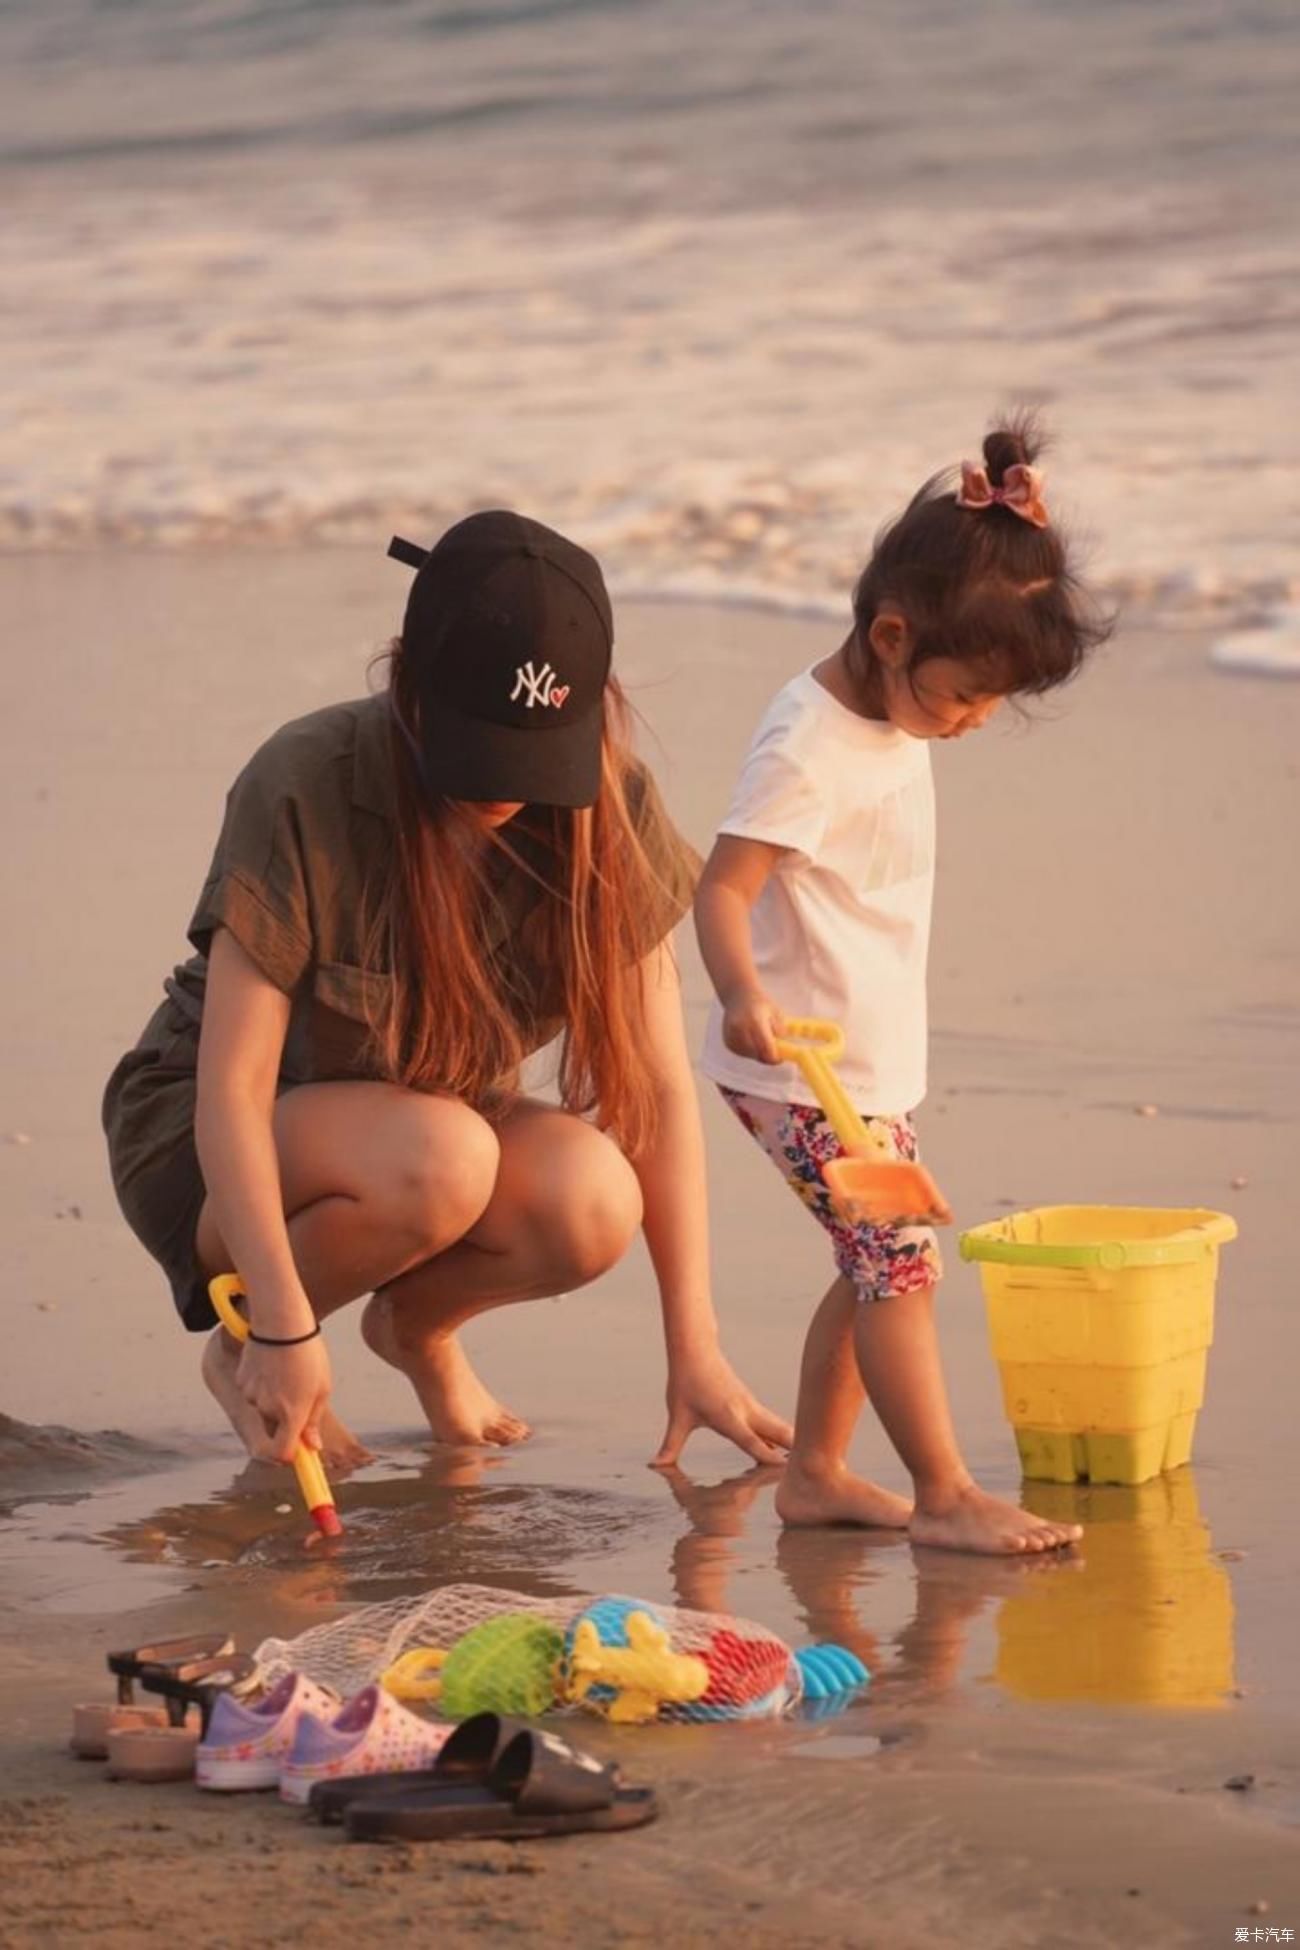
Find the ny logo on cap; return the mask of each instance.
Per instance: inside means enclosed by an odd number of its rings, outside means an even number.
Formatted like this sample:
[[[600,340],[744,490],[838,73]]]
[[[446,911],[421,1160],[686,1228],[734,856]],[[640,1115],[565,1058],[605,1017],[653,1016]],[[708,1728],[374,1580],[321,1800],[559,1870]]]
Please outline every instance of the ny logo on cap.
[[[538,704],[561,707],[570,693],[570,686],[557,684],[555,672],[548,660],[537,673],[531,660],[525,665],[516,668],[516,684],[509,700],[514,702],[524,694],[527,708],[531,709]]]

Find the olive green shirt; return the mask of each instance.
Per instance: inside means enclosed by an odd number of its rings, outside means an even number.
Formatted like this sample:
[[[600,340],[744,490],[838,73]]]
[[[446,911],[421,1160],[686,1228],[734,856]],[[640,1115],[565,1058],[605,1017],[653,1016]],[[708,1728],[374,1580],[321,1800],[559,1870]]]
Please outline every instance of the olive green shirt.
[[[364,930],[378,890],[393,870],[394,777],[387,702],[382,694],[325,708],[281,727],[254,755],[231,787],[215,854],[187,932],[196,952],[165,984],[167,999],[147,1030],[169,1038],[168,1067],[184,1067],[187,1042],[195,1064],[211,939],[218,926],[228,929],[266,978],[292,999],[291,1015],[280,1067],[281,1085],[379,1075],[368,1054],[369,1023],[383,1014],[391,975],[367,956]],[[649,771],[637,760],[626,782],[629,809],[660,886],[660,896],[640,918],[628,947],[633,957],[649,952],[679,921],[690,902],[700,860],[671,824]],[[519,929],[542,892],[531,875],[502,854],[496,874],[493,925],[511,992],[534,998],[529,1024],[538,1049],[561,1029],[560,997],[547,993],[547,971],[529,965]],[[527,860],[530,843],[521,837],[517,849]]]

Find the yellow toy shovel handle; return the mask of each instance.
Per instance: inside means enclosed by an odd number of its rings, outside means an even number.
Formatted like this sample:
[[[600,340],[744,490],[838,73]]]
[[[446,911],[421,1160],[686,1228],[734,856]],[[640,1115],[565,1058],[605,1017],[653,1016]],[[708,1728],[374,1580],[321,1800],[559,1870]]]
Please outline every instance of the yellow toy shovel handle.
[[[233,1338],[241,1342],[246,1341],[250,1330],[248,1321],[235,1305],[235,1299],[245,1296],[245,1289],[237,1274],[218,1275],[210,1281],[208,1291],[210,1301],[222,1324]]]
[[[811,1045],[830,1064],[842,1059],[845,1048],[844,1032],[840,1025],[824,1019],[785,1017],[783,1036],[777,1041],[786,1061],[798,1061],[802,1045]]]
[[[293,1465],[306,1506],[317,1528],[326,1536],[340,1535],[342,1527],[337,1515],[333,1494],[318,1453],[301,1442],[293,1456]],[[245,1296],[245,1289],[237,1274],[225,1274],[213,1278],[209,1283],[208,1292],[211,1303],[226,1331],[240,1343],[247,1341],[250,1330],[248,1321],[235,1305],[236,1298]]]
[[[844,1054],[844,1034],[839,1025],[816,1018],[786,1018],[784,1034],[775,1041],[781,1058],[798,1066],[825,1114],[837,1138],[850,1156],[893,1160],[892,1145],[872,1132],[858,1113],[831,1066]]]

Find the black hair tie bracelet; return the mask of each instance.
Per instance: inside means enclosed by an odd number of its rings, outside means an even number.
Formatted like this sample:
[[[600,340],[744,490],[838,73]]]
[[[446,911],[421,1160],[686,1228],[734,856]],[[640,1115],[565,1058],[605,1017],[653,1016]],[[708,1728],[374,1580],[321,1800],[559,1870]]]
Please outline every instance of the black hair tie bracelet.
[[[310,1331],[294,1337],[280,1338],[261,1335],[250,1328],[247,1337],[249,1341],[258,1345],[276,1348],[292,1347],[303,1344],[320,1335],[322,1330],[318,1321]]]

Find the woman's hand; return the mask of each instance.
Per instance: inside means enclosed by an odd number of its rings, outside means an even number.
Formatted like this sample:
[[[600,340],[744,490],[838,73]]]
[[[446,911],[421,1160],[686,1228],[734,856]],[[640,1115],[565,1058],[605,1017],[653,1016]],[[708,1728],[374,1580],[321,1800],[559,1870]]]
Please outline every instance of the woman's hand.
[[[698,1428],[708,1428],[728,1439],[759,1464],[783,1463],[794,1436],[791,1425],[758,1402],[721,1353],[713,1350],[707,1354],[680,1358],[671,1365],[667,1391],[668,1423],[665,1437],[651,1466],[664,1469],[675,1466],[690,1435]]]
[[[267,1434],[257,1451],[261,1460],[290,1463],[300,1443],[317,1450],[321,1447],[320,1420],[331,1392],[332,1380],[329,1356],[320,1335],[299,1345],[275,1348],[246,1341],[241,1352],[236,1378],[241,1394],[259,1413]]]
[[[725,1045],[735,1054],[772,1065],[782,1062],[775,1040],[784,1030],[784,1018],[778,1007],[760,991],[744,991],[724,1004],[722,1032]]]

